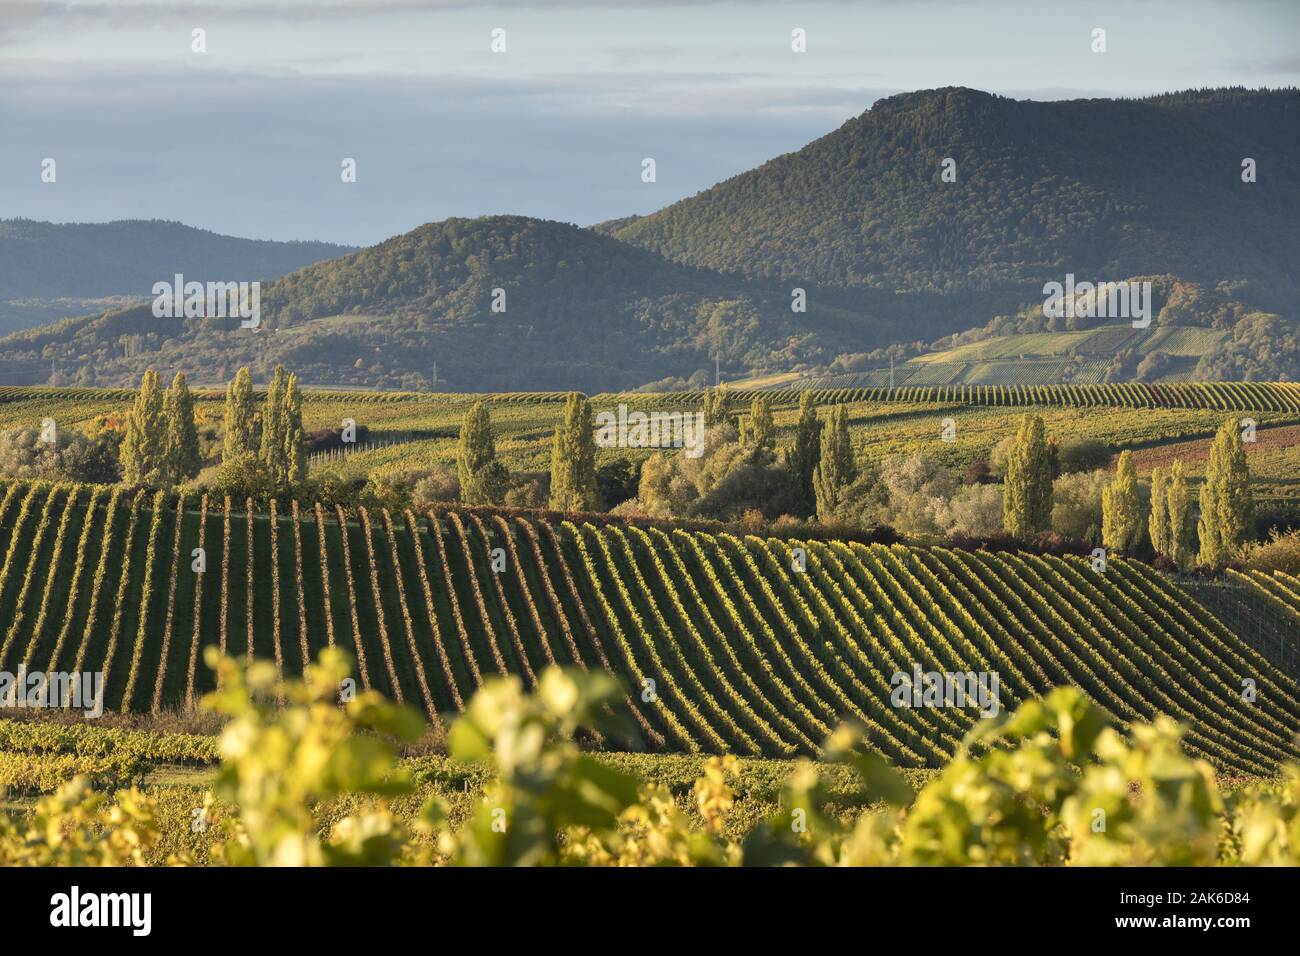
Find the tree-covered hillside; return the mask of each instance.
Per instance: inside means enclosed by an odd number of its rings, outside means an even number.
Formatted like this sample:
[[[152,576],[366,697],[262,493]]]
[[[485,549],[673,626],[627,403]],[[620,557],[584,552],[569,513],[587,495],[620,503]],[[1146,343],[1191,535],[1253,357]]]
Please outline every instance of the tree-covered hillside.
[[[321,260],[351,252],[349,247],[321,242],[274,242],[231,237],[169,221],[123,220],[104,223],[55,223],[16,219],[0,221],[0,332],[15,329],[34,320],[97,311],[76,301],[114,296],[148,297],[153,284],[181,273],[190,281],[248,281],[274,278]]]
[[[1136,100],[1019,101],[964,88],[949,88],[890,96],[833,133],[654,214],[612,227],[611,234],[685,263],[758,276],[836,284],[951,293],[987,289],[1028,290],[1070,272],[1090,281],[1167,272],[1210,285],[1225,279],[1249,280],[1253,299],[1274,310],[1297,291],[1294,252],[1300,242],[1300,176],[1291,160],[1300,144],[1300,91],[1191,91]],[[1257,182],[1242,182],[1242,159],[1256,161]],[[956,182],[942,181],[944,158],[955,159]]]
[[[13,384],[44,380],[51,365],[64,367],[63,380],[83,384],[120,384],[137,379],[145,366],[184,371],[197,381],[223,380],[242,364],[268,368],[279,362],[300,370],[304,381],[412,388],[444,387],[459,390],[578,388],[590,390],[629,388],[666,376],[712,375],[715,356],[726,371],[774,368],[824,360],[861,342],[882,343],[907,329],[874,324],[863,312],[810,301],[807,312],[793,312],[790,291],[669,263],[658,255],[570,225],[521,217],[491,217],[429,224],[361,252],[309,267],[262,287],[262,330],[240,329],[238,319],[159,319],[145,306],[77,319],[0,339],[0,359],[8,359]]]
[[[119,309],[0,339],[0,384],[127,384],[149,367],[181,371],[200,383],[227,379],[245,363],[264,376],[277,362],[296,368],[308,384],[461,391],[699,387],[712,379],[716,361],[727,378],[790,371],[818,374],[883,368],[953,334],[983,328],[985,335],[1079,331],[1066,322],[1043,322],[1043,283],[1119,281],[1133,276],[1157,278],[1157,324],[1217,329],[1198,349],[1159,356],[1150,341],[1088,358],[1095,366],[1049,380],[1119,380],[1142,379],[1292,379],[1298,372],[1295,249],[1300,247],[1300,176],[1289,162],[1300,146],[1300,91],[1198,90],[1137,100],[1018,101],[957,87],[888,97],[829,136],[650,216],[630,216],[589,229],[513,215],[432,222],[366,250],[302,268],[262,287],[263,328],[253,333],[226,319],[157,319],[147,307]],[[180,270],[191,280],[269,278],[291,251],[303,258],[323,252],[312,244],[249,244],[163,222],[70,228],[18,222],[8,232],[126,230],[116,252],[129,261],[117,286],[141,293]],[[35,288],[41,276],[111,273],[102,242],[83,250],[66,240],[38,264],[0,255],[0,288]],[[947,378],[934,382],[1043,381],[1041,368],[1031,376]],[[1258,181],[1243,182],[1243,158],[1253,160]],[[0,251],[21,241],[0,230]],[[92,288],[69,283],[68,295]]]

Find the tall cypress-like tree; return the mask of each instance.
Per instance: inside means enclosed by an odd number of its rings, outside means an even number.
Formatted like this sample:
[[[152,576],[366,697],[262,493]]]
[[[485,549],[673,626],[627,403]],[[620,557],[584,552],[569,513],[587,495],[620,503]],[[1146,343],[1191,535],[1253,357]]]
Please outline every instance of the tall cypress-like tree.
[[[822,431],[819,460],[814,473],[814,486],[817,517],[823,521],[831,518],[842,499],[844,490],[856,479],[856,467],[853,459],[846,406],[840,405],[832,408],[829,420]]]
[[[816,498],[814,487],[814,476],[820,456],[821,432],[822,425],[818,417],[811,390],[804,390],[800,398],[800,414],[793,445],[787,450],[786,457],[787,466],[803,494],[807,513],[815,512]]]
[[[1185,476],[1182,460],[1175,460],[1172,469],[1168,492],[1169,534],[1169,557],[1179,568],[1186,568],[1191,564],[1193,553],[1193,520],[1190,491]]]
[[[550,506],[553,510],[569,512],[594,510],[596,504],[594,416],[590,400],[577,393],[571,393],[567,399],[563,418],[553,437],[550,498]]]
[[[124,477],[126,484],[160,489],[168,485],[171,473],[167,457],[167,419],[164,413],[164,396],[157,373],[151,369],[145,372],[142,378],[140,390],[127,420],[121,455]]]
[[[298,484],[306,479],[307,473],[302,416],[302,394],[296,374],[290,374],[288,378],[284,408],[284,454],[289,484]]]
[[[504,468],[496,459],[494,436],[487,406],[483,401],[478,401],[469,409],[461,426],[458,449],[457,463],[461,500],[468,504],[496,504],[504,493]]]
[[[730,401],[727,389],[723,386],[705,388],[703,398],[703,413],[706,427],[711,427],[724,422],[729,409]]]
[[[194,399],[183,373],[178,372],[164,398],[164,405],[167,422],[167,457],[170,483],[180,483],[198,475],[202,465],[197,427],[194,412]]]
[[[1220,428],[1213,442],[1200,495],[1200,518],[1198,530],[1200,540],[1199,563],[1207,567],[1222,567],[1239,554],[1252,520],[1253,507],[1249,485],[1249,474],[1238,422],[1229,418]]]
[[[1154,467],[1151,476],[1151,508],[1148,524],[1148,531],[1152,546],[1155,552],[1166,557],[1172,557],[1172,543],[1170,526],[1169,487],[1168,475],[1163,467]]]
[[[1049,528],[1052,505],[1051,461],[1042,418],[1025,413],[1008,457],[1004,489],[1004,528],[1015,538],[1027,538]]]
[[[1117,466],[1116,478],[1103,488],[1102,499],[1103,520],[1102,542],[1107,549],[1119,553],[1131,552],[1140,543],[1143,520],[1142,507],[1135,466],[1130,451],[1126,450],[1121,453]]]
[[[224,463],[233,463],[246,456],[258,454],[259,446],[255,417],[256,409],[251,373],[247,367],[240,367],[234,380],[227,385],[225,409],[225,432],[222,458]]]
[[[287,421],[285,404],[287,388],[287,375],[283,367],[277,365],[268,390],[263,412],[260,457],[268,478],[277,487],[287,487],[290,483],[290,468],[286,453],[286,441]]]
[[[764,393],[758,393],[753,399],[751,404],[750,427],[750,440],[756,448],[772,449],[775,445],[776,430],[772,412],[770,397]]]

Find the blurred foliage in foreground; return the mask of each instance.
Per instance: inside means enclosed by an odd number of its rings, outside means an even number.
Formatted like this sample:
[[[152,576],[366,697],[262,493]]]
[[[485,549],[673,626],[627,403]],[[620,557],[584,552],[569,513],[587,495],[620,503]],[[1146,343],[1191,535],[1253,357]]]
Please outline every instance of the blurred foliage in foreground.
[[[819,765],[802,761],[784,785],[777,810],[737,840],[723,834],[739,763],[734,757],[710,758],[691,795],[703,827],[692,823],[668,790],[582,752],[573,740],[578,729],[617,733],[620,688],[606,675],[548,669],[530,695],[514,677],[486,683],[449,733],[451,758],[489,767],[493,779],[467,822],[453,828],[442,798],[434,797],[411,820],[393,813],[393,801],[412,794],[415,784],[398,760],[394,742],[415,740],[425,729],[417,713],[369,692],[339,707],[338,692],[350,669],[345,654],[327,650],[301,681],[277,685],[273,664],[244,665],[208,650],[222,682],[204,705],[229,718],[219,742],[221,765],[206,802],[187,823],[212,837],[208,862],[221,865],[1124,865],[1295,864],[1300,861],[1300,768],[1288,767],[1282,780],[1223,796],[1208,765],[1183,755],[1178,725],[1163,718],[1122,737],[1078,690],[1066,687],[976,727],[966,742],[993,744],[975,758],[966,748],[919,792],[870,750],[854,727],[843,726],[827,740],[824,761],[853,768],[866,810],[847,820],[827,814]],[[155,797],[134,787],[108,798],[80,776],[37,803],[34,812],[0,814],[0,865],[139,865],[164,838]],[[340,817],[326,810],[342,798],[352,810]],[[168,859],[177,865],[197,862],[184,851]]]

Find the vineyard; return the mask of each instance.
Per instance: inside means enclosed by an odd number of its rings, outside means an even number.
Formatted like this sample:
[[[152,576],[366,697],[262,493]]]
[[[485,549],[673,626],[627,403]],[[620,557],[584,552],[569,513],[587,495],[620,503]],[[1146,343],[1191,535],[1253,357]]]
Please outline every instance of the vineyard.
[[[1258,570],[1252,570],[1244,573],[1229,569],[1228,576],[1250,587],[1252,591],[1281,612],[1284,616],[1300,630],[1300,578],[1281,571],[1274,571],[1272,575]],[[1300,635],[1295,639],[1300,642]]]
[[[143,714],[190,708],[214,683],[202,660],[203,647],[269,660],[286,676],[296,676],[323,645],[338,645],[356,657],[357,682],[420,708],[435,727],[444,726],[490,675],[515,674],[529,687],[551,663],[613,672],[626,686],[635,739],[596,741],[607,748],[783,757],[812,753],[841,717],[857,719],[880,752],[902,767],[938,767],[980,716],[973,707],[899,707],[891,704],[891,675],[921,671],[996,673],[1001,707],[1009,708],[1058,684],[1077,684],[1121,723],[1167,713],[1189,725],[1187,747],[1227,773],[1262,776],[1297,754],[1300,688],[1168,581],[1141,563],[1114,560],[1103,574],[1082,559],[833,542],[800,542],[652,528],[556,524],[471,511],[431,515],[304,508],[134,493],[106,487],[13,483],[0,488],[0,670],[102,671],[105,709]],[[1259,580],[1277,601],[1300,600],[1295,579]]]
[[[806,381],[801,388],[784,384],[772,390],[773,399],[781,404],[797,400],[800,390],[811,390],[818,405],[846,402],[948,402],[958,404],[996,406],[1041,406],[1073,408],[1154,408],[1292,412],[1300,411],[1300,383],[1233,382],[1148,384],[1141,383],[1081,384],[969,385],[961,384],[909,385],[898,387],[853,385],[852,375]],[[752,392],[738,393],[737,398],[747,401]]]
[[[952,384],[887,385],[858,382],[856,372],[793,382],[781,378],[766,388],[735,386],[725,389],[736,409],[747,405],[761,390],[776,406],[797,405],[803,392],[811,391],[817,404],[861,402],[943,403],[1001,407],[1043,406],[1068,408],[1197,409],[1221,411],[1300,412],[1300,382],[1123,383],[986,385]],[[339,405],[344,409],[378,408],[386,416],[417,409],[425,414],[438,409],[464,410],[480,399],[494,406],[543,409],[552,413],[563,406],[567,392],[439,393],[306,390],[307,404],[322,408]],[[132,389],[0,386],[0,407],[36,402],[74,410],[96,408],[100,411],[132,402],[136,392]],[[639,407],[700,406],[702,391],[622,392],[592,396],[597,407],[612,409],[621,401]],[[216,405],[223,401],[224,390],[196,388],[196,400]],[[254,401],[263,401],[264,393],[256,392]],[[333,419],[332,410],[324,416]]]

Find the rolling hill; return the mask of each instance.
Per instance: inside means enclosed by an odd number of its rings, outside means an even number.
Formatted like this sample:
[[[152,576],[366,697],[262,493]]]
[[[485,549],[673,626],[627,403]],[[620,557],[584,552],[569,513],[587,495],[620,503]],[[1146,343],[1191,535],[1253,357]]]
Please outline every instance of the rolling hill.
[[[793,314],[789,291],[671,263],[655,254],[570,225],[521,217],[491,217],[429,224],[368,249],[308,267],[262,287],[263,328],[257,332],[239,328],[238,320],[155,318],[148,305],[76,319],[0,339],[0,356],[15,373],[4,384],[43,380],[52,359],[76,369],[67,376],[80,384],[126,384],[148,367],[185,370],[194,381],[223,381],[242,363],[260,370],[279,362],[295,368],[306,382],[429,389],[437,363],[437,385],[465,391],[582,388],[588,390],[631,388],[660,377],[712,373],[716,356],[724,369],[774,367],[825,359],[864,340],[882,342],[902,327],[866,321],[861,312],[813,302],[806,313]]]
[[[1204,90],[1129,100],[1018,101],[958,87],[888,97],[824,138],[648,216],[627,216],[589,229],[513,215],[429,223],[371,248],[308,266],[307,261],[343,250],[318,244],[251,244],[165,222],[66,227],[10,222],[0,232],[0,297],[138,292],[180,270],[190,279],[267,277],[305,265],[262,288],[264,328],[255,334],[226,321],[155,319],[146,308],[118,308],[0,340],[0,384],[126,384],[148,367],[185,371],[198,381],[225,380],[242,363],[262,373],[280,361],[314,384],[469,391],[697,386],[712,378],[715,361],[729,377],[831,369],[837,355],[872,363],[874,349],[905,343],[913,355],[928,341],[1041,312],[1043,282],[1155,276],[1164,284],[1161,324],[1196,326],[1223,334],[1176,333],[1171,349],[1095,336],[1063,358],[1064,342],[1009,343],[1007,355],[915,362],[916,384],[1129,380],[1294,379],[1300,372],[1299,282],[1293,260],[1300,243],[1300,176],[1288,161],[1300,145],[1300,91]],[[987,333],[1082,332],[1085,328],[1017,328]],[[1242,157],[1255,160],[1258,182],[1242,182]],[[798,288],[808,297],[806,313],[790,308]],[[944,159],[955,159],[955,182],[942,180]]]
[[[1265,307],[1280,308],[1297,292],[1293,250],[1300,244],[1300,175],[1289,161],[1300,145],[1300,90],[1256,91],[1237,89],[1190,91],[1132,100],[1019,101],[965,88],[945,88],[887,97],[827,136],[651,215],[603,226],[611,235],[688,264],[770,278],[948,294],[992,289],[1038,294],[1042,283],[1070,272],[1093,281],[1164,272],[1209,284],[1225,279],[1242,280]],[[1242,183],[1242,157],[1257,160],[1258,182]],[[956,182],[941,182],[943,159],[956,160]]]
[[[106,708],[131,714],[190,709],[214,678],[198,661],[206,645],[270,660],[293,676],[327,643],[353,653],[363,685],[416,705],[437,725],[461,710],[486,676],[515,673],[528,685],[551,662],[608,670],[627,688],[638,739],[614,744],[674,752],[785,756],[811,753],[842,717],[862,723],[874,748],[902,768],[945,764],[980,714],[974,706],[903,708],[893,694],[900,672],[997,674],[996,702],[1007,708],[1060,684],[1076,684],[1122,724],[1168,714],[1189,725],[1184,745],[1225,773],[1266,776],[1297,753],[1300,688],[1173,583],[1140,563],[1115,559],[1104,576],[1092,572],[1086,559],[750,537],[666,529],[553,523],[469,511],[425,515],[240,507],[205,499],[181,503],[117,488],[8,485],[0,496],[0,601],[14,610],[0,649],[2,667],[102,672]],[[793,546],[806,550],[807,573],[791,573]],[[196,546],[208,554],[205,572],[192,572],[189,557]],[[1244,678],[1254,681],[1260,696],[1244,704],[1240,690]],[[491,572],[493,547],[506,554],[506,572]]]
[[[116,297],[148,299],[153,283],[181,272],[189,279],[205,281],[269,279],[351,251],[349,247],[321,242],[278,242],[235,238],[169,221],[124,220],[102,223],[55,223],[16,219],[0,221],[0,334],[38,323],[105,310],[104,300]]]

